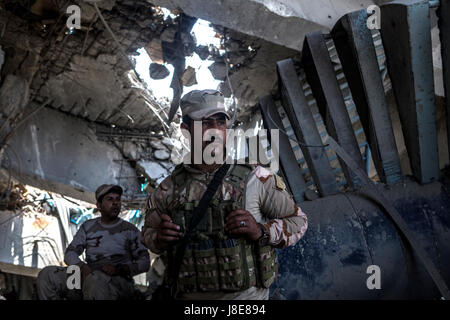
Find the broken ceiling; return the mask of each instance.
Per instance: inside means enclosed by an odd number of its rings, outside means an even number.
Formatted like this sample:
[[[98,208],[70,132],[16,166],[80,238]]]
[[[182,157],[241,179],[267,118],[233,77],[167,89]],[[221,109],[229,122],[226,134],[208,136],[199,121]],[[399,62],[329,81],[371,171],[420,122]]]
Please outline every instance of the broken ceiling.
[[[66,26],[65,1],[40,0],[36,1],[14,1],[4,0],[1,19],[7,21],[2,40],[6,58],[10,60],[1,73],[23,72],[31,80],[30,101],[43,102],[47,97],[52,100],[51,107],[96,122],[143,130],[150,128],[155,132],[162,130],[161,119],[165,121],[168,110],[168,101],[156,101],[150,89],[139,81],[131,70],[129,61],[122,56],[119,48],[113,40],[92,5],[83,1],[69,1],[81,6],[81,29],[69,31]],[[224,58],[213,48],[197,47],[190,33],[193,22],[183,22],[186,28],[181,33],[181,50],[175,39],[181,19],[179,12],[175,19],[164,16],[160,9],[146,1],[99,1],[98,6],[126,54],[130,56],[136,55],[137,50],[144,47],[155,62],[166,62],[174,64],[197,51],[202,58],[217,60],[212,70],[215,78],[225,81]],[[259,93],[266,93],[275,85],[274,61],[294,56],[296,52],[253,37],[230,31],[225,42],[229,51],[231,82],[241,107],[255,104]],[[185,86],[196,83],[195,72],[183,66],[179,76]],[[160,78],[168,75],[160,65],[152,65],[152,73]],[[225,92],[231,91],[224,81],[222,88]],[[218,26],[218,32],[226,33],[228,29]],[[183,16],[185,21],[190,18]]]
[[[120,54],[120,48],[113,41],[92,6],[82,1],[73,1],[81,7],[81,30],[69,31],[66,25],[65,1],[44,1],[38,0],[30,7],[30,1],[5,1],[3,7],[7,10],[0,10],[2,20],[7,22],[2,41],[6,57],[11,62],[2,69],[2,74],[7,74],[20,68],[17,72],[29,73],[27,78],[31,81],[30,100],[41,102],[48,98],[52,100],[51,107],[96,122],[121,126],[129,128],[144,129],[152,128],[156,131],[161,130],[161,124],[155,113],[162,114],[166,106],[156,102],[137,80],[130,67],[129,61]],[[170,23],[148,3],[132,1],[101,1],[98,5],[103,15],[126,53],[130,55],[135,54],[138,49],[147,45],[153,38],[158,36]]]
[[[1,94],[3,109],[0,113],[3,125],[1,139],[3,147],[14,132],[5,168],[25,173],[24,182],[57,192],[64,190],[65,194],[87,201],[93,201],[93,192],[98,184],[116,182],[122,184],[129,199],[143,199],[143,185],[154,186],[174,168],[170,158],[174,146],[180,148],[178,124],[181,118],[176,116],[173,124],[167,124],[171,100],[156,98],[150,86],[135,72],[137,51],[143,47],[152,59],[148,72],[153,78],[168,78],[167,64],[173,65],[175,77],[171,85],[175,93],[181,94],[181,89],[198,83],[196,69],[186,65],[185,57],[197,54],[201,59],[215,62],[210,66],[211,74],[221,82],[220,88],[228,98],[234,93],[238,106],[237,123],[245,123],[252,116],[259,97],[276,89],[275,61],[299,57],[299,52],[271,42],[237,32],[216,24],[212,25],[223,45],[198,45],[191,30],[196,20],[175,9],[171,14],[147,1],[107,0],[96,2],[100,11],[86,1],[46,0],[4,0],[0,5],[0,62],[4,60],[0,73],[2,85]],[[81,29],[68,29],[66,7],[75,3],[81,7]],[[20,130],[15,130],[25,122],[19,120],[27,113],[27,121]],[[9,113],[8,106],[19,106]],[[102,168],[109,168],[102,176]],[[70,153],[70,162],[65,161]]]

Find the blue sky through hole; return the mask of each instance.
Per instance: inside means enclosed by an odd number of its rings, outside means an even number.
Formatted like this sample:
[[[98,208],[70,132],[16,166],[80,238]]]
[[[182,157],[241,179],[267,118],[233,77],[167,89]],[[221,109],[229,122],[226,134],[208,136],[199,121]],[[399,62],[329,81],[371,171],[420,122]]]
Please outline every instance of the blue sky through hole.
[[[149,74],[149,67],[152,61],[144,48],[142,48],[137,51],[140,55],[133,58],[136,60],[136,69],[140,76],[147,84],[153,92],[157,99],[162,99],[167,98],[170,102],[173,96],[173,91],[170,87],[174,69],[172,65],[168,64],[165,64],[171,74],[164,79],[158,80],[152,79]],[[192,56],[186,58],[186,67],[189,66],[193,67],[196,71],[196,76],[198,84],[188,87],[184,87],[183,94],[196,89],[217,89],[217,88],[221,81],[214,79],[208,68],[214,61],[208,60],[202,60],[195,52]],[[211,44],[217,47],[220,45],[220,39],[216,37],[216,33],[210,25],[208,21],[198,19],[193,28],[192,32],[195,36],[197,40],[197,45],[205,45],[207,46]],[[171,15],[166,8],[163,11],[166,17],[167,16]]]

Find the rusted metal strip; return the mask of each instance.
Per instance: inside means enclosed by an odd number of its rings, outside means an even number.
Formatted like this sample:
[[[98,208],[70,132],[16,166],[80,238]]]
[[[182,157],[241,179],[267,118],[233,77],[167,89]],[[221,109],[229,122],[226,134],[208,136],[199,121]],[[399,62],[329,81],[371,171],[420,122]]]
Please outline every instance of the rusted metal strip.
[[[347,80],[368,141],[371,149],[376,170],[381,181],[390,184],[400,181],[402,177],[401,168],[385,94],[371,32],[367,27],[367,14],[365,10],[361,10],[344,15],[336,24],[331,33]]]
[[[439,179],[438,148],[437,144],[436,115],[431,40],[429,14],[429,6],[427,1],[409,2],[388,4],[381,7],[382,20],[381,27],[381,33],[385,49],[389,73],[396,99],[404,136],[413,174],[420,183],[426,183]]]
[[[337,80],[333,65],[331,61],[326,43],[321,31],[307,34],[305,39],[302,54],[302,62],[306,75],[319,109],[320,114],[324,120],[329,135],[339,142],[357,163],[362,167],[364,167],[361,154],[351,121],[348,114],[344,99]],[[349,170],[343,161],[339,158],[340,163],[346,179],[348,183],[351,187],[355,187],[359,184],[357,176]]]
[[[284,133],[279,133],[279,139],[278,150],[279,154],[280,168],[283,176],[288,185],[296,203],[304,202],[304,194],[306,190],[306,185],[294,153],[288,138]],[[271,142],[270,131],[272,129],[278,129],[283,127],[282,122],[271,96],[266,96],[260,99],[259,103],[264,125],[268,132],[269,141]]]
[[[310,108],[307,102],[292,60],[289,59],[277,62],[278,76],[278,81],[281,93],[282,103],[291,124],[296,137],[299,142],[307,164],[320,195],[324,196],[336,193],[338,192],[337,182],[326,153],[319,133]]]

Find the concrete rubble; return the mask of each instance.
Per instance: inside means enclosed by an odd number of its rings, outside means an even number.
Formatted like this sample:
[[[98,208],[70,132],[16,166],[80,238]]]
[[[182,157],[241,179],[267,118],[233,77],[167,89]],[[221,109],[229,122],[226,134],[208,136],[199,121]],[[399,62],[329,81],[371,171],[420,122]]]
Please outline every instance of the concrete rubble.
[[[151,63],[149,73],[150,71],[150,76],[152,79],[159,80],[166,78],[170,73],[166,66],[156,63]]]
[[[196,73],[194,68],[190,66],[188,66],[184,72],[181,78],[181,83],[182,81],[183,86],[188,87],[195,85],[198,83],[196,77]]]

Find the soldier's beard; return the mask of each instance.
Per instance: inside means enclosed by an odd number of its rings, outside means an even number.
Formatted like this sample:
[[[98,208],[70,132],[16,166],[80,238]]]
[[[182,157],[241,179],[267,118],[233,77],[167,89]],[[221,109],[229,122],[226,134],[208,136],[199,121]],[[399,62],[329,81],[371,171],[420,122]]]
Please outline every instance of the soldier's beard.
[[[217,158],[216,157],[224,160],[224,153],[225,155],[224,149],[222,145],[216,145],[215,144],[214,149],[211,150],[211,155],[213,158]]]
[[[202,149],[202,163],[207,164],[223,164],[225,159],[224,156],[226,153],[226,149],[222,139],[220,138],[214,139],[214,136],[212,140],[213,141],[206,141]]]
[[[116,220],[118,217],[120,213],[120,208],[109,208],[109,210],[104,208],[102,208],[102,221],[107,221],[111,222]]]

